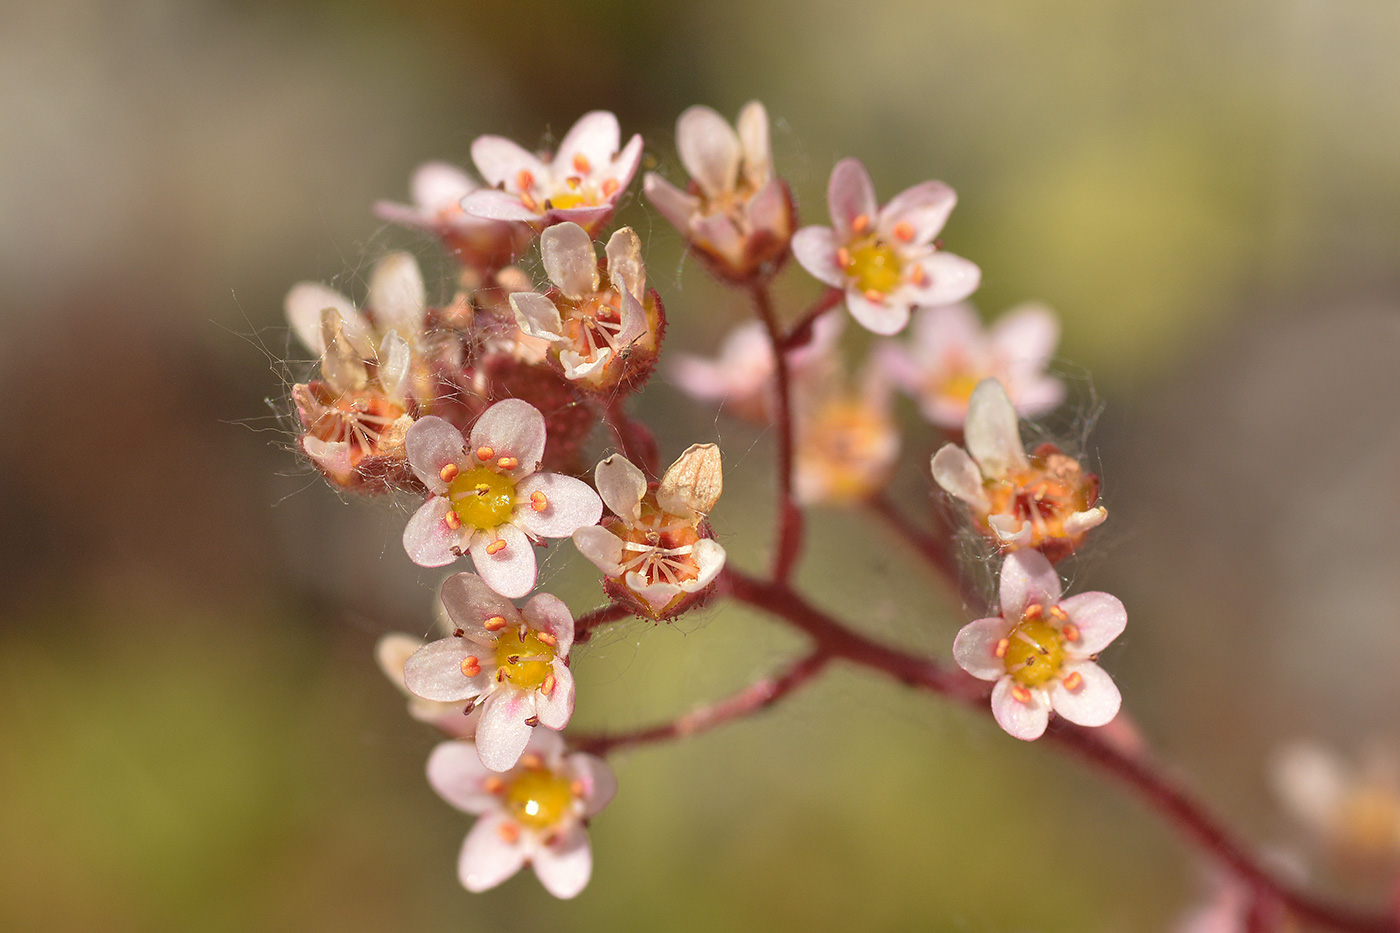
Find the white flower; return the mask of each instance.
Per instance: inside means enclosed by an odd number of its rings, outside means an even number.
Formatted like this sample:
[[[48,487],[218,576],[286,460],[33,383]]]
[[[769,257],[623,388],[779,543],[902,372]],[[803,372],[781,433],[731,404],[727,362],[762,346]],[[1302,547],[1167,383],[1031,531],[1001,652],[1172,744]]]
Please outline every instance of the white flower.
[[[377,664],[392,684],[408,697],[408,712],[415,720],[433,725],[441,731],[456,738],[470,738],[475,732],[480,710],[464,701],[449,703],[423,699],[409,691],[404,681],[404,668],[408,659],[426,644],[425,640],[403,633],[394,632],[383,635],[376,644],[375,655]]]
[[[1400,855],[1400,763],[1392,749],[1370,748],[1360,761],[1349,761],[1331,749],[1314,742],[1298,741],[1280,750],[1271,765],[1274,788],[1288,810],[1352,872],[1392,868]]]
[[[603,508],[597,494],[582,481],[561,474],[537,472],[546,441],[545,419],[536,408],[518,399],[506,399],[487,409],[473,425],[467,444],[459,430],[444,419],[430,416],[417,421],[409,431],[405,442],[409,464],[431,495],[407,523],[403,539],[408,556],[422,567],[447,565],[469,551],[478,573],[495,591],[513,599],[524,596],[534,587],[537,568],[531,539],[569,537],[578,527],[597,523]]]
[[[536,732],[518,765],[503,775],[486,771],[468,742],[444,742],[434,749],[427,766],[428,780],[436,792],[455,808],[480,816],[465,839],[458,863],[459,877],[466,890],[480,892],[497,886],[530,863],[544,888],[558,898],[573,898],[587,885],[593,864],[585,823],[605,807],[616,793],[616,779],[604,760],[584,753],[565,754],[562,740],[555,733]]]
[[[1007,557],[1000,575],[1000,614],[969,623],[958,634],[952,647],[957,664],[978,679],[996,682],[990,699],[995,719],[1008,734],[1023,740],[1035,740],[1047,729],[1050,710],[1082,726],[1103,726],[1115,718],[1122,699],[1112,679],[1093,659],[1125,629],[1127,615],[1119,599],[1103,592],[1082,593],[1061,601],[1061,580],[1048,560],[1039,551],[1021,550]]]
[[[536,724],[558,731],[566,726],[573,712],[575,688],[567,660],[574,635],[574,619],[563,602],[550,594],[537,594],[520,609],[473,574],[459,573],[445,580],[439,597],[454,626],[453,634],[426,645],[409,657],[404,666],[404,682],[410,692],[423,699],[444,703],[470,702],[482,709],[475,738],[483,764],[492,771],[506,771],[518,761]]]

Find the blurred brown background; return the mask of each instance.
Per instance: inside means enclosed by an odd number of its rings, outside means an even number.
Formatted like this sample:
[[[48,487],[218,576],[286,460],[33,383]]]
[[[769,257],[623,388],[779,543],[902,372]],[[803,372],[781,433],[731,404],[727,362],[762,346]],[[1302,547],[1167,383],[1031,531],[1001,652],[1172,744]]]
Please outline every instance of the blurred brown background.
[[[1265,759],[1279,742],[1298,735],[1397,742],[1400,582],[1400,56],[1400,6],[1379,0],[839,2],[356,3],[54,0],[6,7],[0,32],[0,346],[13,444],[0,468],[0,928],[40,930],[1162,930],[1199,892],[1200,864],[1134,801],[1048,749],[1019,745],[979,718],[846,670],[764,718],[681,744],[618,755],[622,794],[594,826],[595,880],[576,903],[553,903],[528,874],[484,897],[458,889],[453,864],[469,820],[436,799],[421,777],[432,736],[409,719],[370,657],[382,631],[427,632],[436,573],[411,567],[398,544],[405,513],[387,504],[342,500],[293,455],[283,396],[297,351],[281,318],[281,297],[295,280],[320,279],[362,297],[364,270],[388,248],[414,247],[447,291],[434,247],[372,219],[373,200],[405,197],[411,169],[431,157],[463,163],[475,135],[496,131],[533,145],[597,107],[648,138],[648,161],[677,179],[672,121],[691,102],[732,113],[756,96],[774,116],[777,168],[795,184],[808,222],[824,222],[825,176],[840,156],[864,157],[884,198],[929,176],[949,181],[961,196],[945,241],[984,268],[983,313],[1041,297],[1064,315],[1063,364],[1078,401],[1049,425],[1077,437],[1099,400],[1108,405],[1085,449],[1102,470],[1112,521],[1072,570],[1078,586],[1118,592],[1133,622],[1106,660],[1148,737],[1255,841],[1290,849],[1299,839],[1266,792]],[[616,728],[677,712],[766,671],[796,639],[745,612],[712,610],[667,628],[628,624],[579,653],[580,724]],[[907,647],[946,655],[956,628],[983,608],[952,605],[860,515],[826,513],[804,573],[818,598]],[[770,439],[688,403],[658,379],[642,400],[668,453],[717,436],[726,451],[728,487],[714,518],[734,561],[754,567],[766,556]],[[669,346],[708,349],[741,313],[681,255],[677,236],[635,196],[622,216],[645,236],[651,276],[674,320]],[[589,566],[562,547],[551,551],[542,580],[579,610],[601,600]],[[930,434],[911,419],[902,495],[923,510]],[[786,281],[790,308],[817,290],[795,269]],[[1318,871],[1318,883],[1362,899],[1375,893]]]

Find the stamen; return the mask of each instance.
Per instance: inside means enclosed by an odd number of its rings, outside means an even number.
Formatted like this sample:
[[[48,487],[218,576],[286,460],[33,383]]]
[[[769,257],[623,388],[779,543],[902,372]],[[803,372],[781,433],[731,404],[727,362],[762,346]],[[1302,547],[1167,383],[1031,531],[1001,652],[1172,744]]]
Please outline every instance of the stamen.
[[[503,539],[499,538],[487,545],[486,550],[487,554],[493,556],[503,550],[507,547],[507,542]]]
[[[557,646],[558,640],[553,634],[546,632],[537,632],[536,637],[542,644],[552,648]]]
[[[586,790],[584,782],[580,780],[575,780],[570,785],[570,792],[576,797],[582,797]]]
[[[1065,688],[1072,691],[1077,689],[1082,685],[1083,681],[1082,674],[1078,671],[1074,671],[1069,676],[1064,679],[1063,684]]]
[[[881,303],[884,299],[884,294],[878,290],[873,289],[865,291],[864,296],[867,300],[873,303]]]
[[[478,675],[481,670],[479,660],[476,656],[469,655],[462,659],[460,667],[463,675],[470,678]]]
[[[1024,619],[1031,620],[1037,619],[1042,617],[1044,613],[1044,606],[1038,603],[1033,603],[1027,606],[1023,614]]]
[[[869,229],[871,221],[869,216],[865,214],[859,214],[852,222],[851,226],[854,233],[859,234],[863,234]]]
[[[539,725],[539,718],[536,714],[528,717],[524,720],[524,724],[532,728]]]
[[[910,276],[912,283],[918,286],[923,286],[928,279],[928,273],[922,265],[914,264]]]
[[[536,491],[531,494],[530,498],[531,508],[537,512],[543,512],[548,508],[549,504],[547,497],[542,491]]]
[[[901,221],[894,226],[893,231],[893,235],[901,241],[906,243],[910,242],[914,239],[915,231],[912,225],[907,222]]]
[[[1079,627],[1072,623],[1066,623],[1061,630],[1063,635],[1067,641],[1079,641],[1081,634]]]
[[[1067,622],[1068,616],[1066,612],[1058,605],[1051,608],[1049,611],[1050,616],[1055,619],[1062,622]]]
[[[513,457],[502,457],[497,460],[497,465],[500,469],[507,470],[512,470],[518,467],[519,463],[518,459]]]
[[[578,153],[573,157],[572,162],[573,167],[579,172],[583,174],[588,174],[591,170],[591,165],[586,156],[582,153]]]
[[[477,449],[476,453],[477,459],[483,462],[489,461],[494,458],[495,454],[494,448],[487,446],[482,446]]]
[[[445,522],[449,528],[455,531],[460,528],[462,523],[459,515],[454,510],[450,509],[445,516]]]
[[[553,673],[549,673],[546,677],[539,689],[541,693],[547,696],[552,695],[556,685],[556,679]]]
[[[566,183],[572,190],[576,191],[582,186],[582,179],[578,176],[570,176],[566,178]]]
[[[453,629],[453,636],[456,637],[461,638],[465,636],[465,630],[459,627]]]
[[[486,778],[483,782],[483,789],[494,795],[504,792],[507,786],[505,781],[498,776],[493,775]]]
[[[441,468],[439,475],[443,482],[450,483],[459,473],[459,467],[453,463],[449,463]]]
[[[502,823],[499,829],[499,835],[504,842],[509,845],[513,845],[519,841],[521,833],[519,826],[513,823]]]
[[[527,192],[522,192],[521,197],[522,203],[530,210],[536,212],[540,212],[540,207],[538,201],[531,195]]]
[[[616,178],[609,178],[602,184],[602,194],[606,197],[611,197],[618,191],[620,184]]]
[[[534,186],[535,181],[532,173],[527,170],[521,170],[518,174],[516,180],[517,186],[522,193],[526,192]]]
[[[1011,691],[1013,698],[1024,704],[1030,704],[1032,697],[1030,690],[1023,686],[1017,685]]]
[[[521,756],[519,760],[521,766],[529,770],[539,770],[544,768],[544,762],[541,756],[535,753],[529,753]]]
[[[851,261],[851,255],[849,249],[845,247],[841,247],[837,251],[836,257],[837,263],[843,270],[849,266]]]
[[[483,625],[487,631],[494,632],[501,630],[507,626],[507,620],[502,616],[493,616],[485,621]]]
[[[996,658],[1000,659],[1004,658],[1007,651],[1010,645],[1009,638],[1001,638],[998,642],[994,650],[994,654]]]

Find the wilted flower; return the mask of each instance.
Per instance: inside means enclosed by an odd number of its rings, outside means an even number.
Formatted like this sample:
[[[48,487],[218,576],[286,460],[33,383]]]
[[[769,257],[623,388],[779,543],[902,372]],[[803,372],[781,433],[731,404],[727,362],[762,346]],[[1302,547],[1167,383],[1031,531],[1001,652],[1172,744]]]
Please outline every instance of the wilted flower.
[[[1400,855],[1400,762],[1394,754],[1374,747],[1358,762],[1349,762],[1332,750],[1312,742],[1301,741],[1281,749],[1272,764],[1273,783],[1280,798],[1295,817],[1328,848],[1332,855],[1351,870],[1392,869]]]
[[[1001,316],[989,330],[984,330],[976,312],[967,304],[956,304],[919,309],[914,315],[912,344],[889,342],[882,346],[879,358],[892,379],[918,402],[925,418],[938,427],[960,431],[966,419],[969,400],[974,388],[985,378],[999,379],[1020,416],[1031,417],[1048,412],[1060,403],[1065,393],[1063,382],[1044,373],[1057,342],[1060,328],[1052,311],[1040,305],[1022,305]]]
[[[417,421],[405,441],[410,466],[431,494],[409,521],[402,540],[409,557],[422,567],[445,566],[469,550],[478,573],[495,591],[513,599],[526,595],[534,585],[537,567],[531,539],[569,537],[578,527],[597,523],[603,507],[597,494],[582,481],[561,474],[536,472],[545,446],[545,420],[536,408],[518,399],[506,399],[488,408],[473,425],[466,445],[460,430],[443,419],[430,416]]]
[[[290,324],[304,345],[320,358],[320,379],[293,387],[293,398],[305,431],[299,442],[311,461],[337,484],[352,488],[372,488],[393,477],[403,465],[405,433],[413,422],[411,397],[416,351],[426,316],[426,300],[422,277],[415,260],[408,253],[393,253],[378,262],[371,274],[367,306],[363,313],[343,294],[316,282],[297,283],[285,298],[285,311]]]
[[[682,113],[677,123],[677,149],[680,160],[692,177],[687,191],[682,191],[653,172],[645,176],[643,189],[648,199],[687,239],[699,256],[720,276],[743,283],[758,274],[771,275],[787,254],[795,221],[795,211],[787,185],[772,173],[768,118],[763,105],[756,101],[746,104],[739,114],[736,133],[720,115],[706,106],[693,106]]]
[[[503,267],[526,249],[533,238],[533,232],[527,224],[486,219],[467,213],[462,206],[462,199],[482,187],[460,168],[443,162],[428,162],[416,169],[411,182],[412,205],[380,200],[374,206],[374,213],[383,220],[429,232],[439,237],[453,254],[465,265],[484,270],[494,270]]]
[[[722,492],[720,452],[714,444],[691,446],[668,468],[659,485],[650,486],[641,470],[617,453],[598,464],[595,473],[597,489],[613,514],[600,525],[581,526],[572,536],[579,551],[604,572],[604,586],[611,597],[655,620],[674,618],[703,598],[725,561],[725,550],[714,541],[705,518]]]
[[[484,892],[508,879],[529,863],[545,889],[558,898],[573,898],[587,885],[593,862],[586,830],[587,821],[603,809],[616,793],[616,779],[604,760],[584,753],[565,754],[563,740],[554,733],[536,731],[518,765],[502,775],[486,771],[468,742],[441,743],[428,759],[427,780],[441,797],[457,809],[480,816],[466,838],[458,862],[459,877],[466,890]]]
[[[943,446],[930,461],[934,479],[943,489],[966,503],[978,527],[1003,550],[1038,548],[1055,561],[1077,549],[1087,532],[1107,519],[1107,509],[1097,505],[1098,476],[1084,473],[1079,463],[1050,444],[1043,444],[1028,458],[1020,440],[1016,412],[1004,388],[995,378],[981,381],[971,395],[965,429],[966,450],[951,443]]]
[[[444,703],[466,702],[482,708],[475,738],[482,762],[493,771],[503,771],[515,766],[536,724],[559,731],[567,724],[574,707],[574,681],[566,662],[574,635],[574,619],[563,602],[550,594],[534,595],[521,610],[474,574],[460,573],[447,578],[442,587],[440,600],[454,626],[453,634],[426,645],[409,657],[404,667],[404,684],[416,697]]]
[[[509,297],[519,328],[527,335],[549,341],[551,358],[558,362],[566,378],[597,392],[611,392],[622,386],[635,389],[648,377],[657,357],[664,328],[664,313],[658,296],[647,290],[640,240],[631,228],[616,230],[606,247],[609,287],[603,287],[592,239],[582,227],[568,221],[549,228],[541,235],[541,254],[547,273],[556,286],[547,296],[532,292],[518,292]]]
[[[616,117],[611,112],[596,111],[583,115],[567,133],[554,156],[532,154],[507,138],[489,135],[476,138],[471,148],[473,162],[490,187],[468,194],[461,204],[468,214],[488,219],[529,223],[537,230],[559,222],[572,221],[594,234],[608,221],[639,166],[643,144],[640,135],[634,135],[620,152],[620,130]]]
[[[996,721],[1008,734],[1023,740],[1035,740],[1046,730],[1050,710],[1082,726],[1104,726],[1116,716],[1122,699],[1110,676],[1094,662],[1095,657],[1125,629],[1127,615],[1119,599],[1103,592],[1082,593],[1061,601],[1062,583],[1050,562],[1039,551],[1021,550],[1008,556],[1000,572],[1000,615],[971,622],[958,633],[952,650],[958,665],[978,679],[996,682],[990,700]]]
[[[408,712],[416,720],[427,723],[454,737],[469,738],[474,735],[481,711],[474,704],[461,701],[451,703],[422,699],[407,689],[404,680],[404,667],[408,659],[426,644],[424,640],[404,633],[394,632],[383,635],[376,644],[375,657],[382,672],[408,699]]]
[[[979,267],[960,257],[940,251],[934,241],[956,203],[955,193],[941,182],[929,181],[908,189],[882,207],[877,204],[873,184],[862,162],[850,157],[834,166],[827,196],[833,227],[807,226],[796,233],[792,246],[798,262],[813,276],[831,286],[845,289],[847,307],[858,322],[878,334],[895,334],[904,328],[914,305],[940,305],[960,301],[975,291],[980,281]]]

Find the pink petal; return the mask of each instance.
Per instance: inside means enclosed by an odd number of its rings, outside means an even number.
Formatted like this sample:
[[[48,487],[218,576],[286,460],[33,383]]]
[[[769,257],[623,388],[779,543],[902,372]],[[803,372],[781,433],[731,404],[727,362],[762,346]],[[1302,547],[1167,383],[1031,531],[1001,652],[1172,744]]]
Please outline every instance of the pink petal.
[[[410,465],[418,477],[433,494],[444,495],[450,486],[442,480],[441,471],[449,465],[462,466],[465,458],[464,448],[465,444],[461,431],[446,420],[436,416],[425,416],[414,423],[405,436],[405,449]]]
[[[984,512],[990,509],[990,502],[985,494],[982,476],[976,465],[962,448],[950,443],[945,445],[931,458],[931,468],[933,479],[943,489],[976,509]]]
[[[956,202],[956,196],[952,189],[939,181],[928,181],[907,189],[894,197],[880,212],[879,221],[880,232],[888,239],[896,239],[895,228],[901,224],[909,224],[913,229],[913,237],[906,242],[920,245],[930,243],[943,228]]]
[[[579,527],[596,524],[602,516],[602,500],[586,483],[572,477],[551,473],[536,473],[524,479],[516,489],[519,503],[513,521],[531,535],[549,538],[568,538]],[[536,511],[532,497],[536,492],[544,494],[546,505],[542,511]]]
[[[456,166],[443,162],[428,162],[419,167],[414,173],[411,183],[411,193],[415,203],[433,212],[459,207],[462,198],[481,187],[465,172]]]
[[[612,197],[613,203],[617,200],[630,184],[641,162],[643,147],[642,137],[638,134],[634,134],[613,162],[612,169],[612,176],[619,182],[619,187]]]
[[[1034,537],[1034,528],[1030,520],[1023,520],[1009,514],[997,514],[988,516],[988,523],[997,540],[998,544],[1005,549],[1020,548],[1030,545]]]
[[[980,268],[970,261],[949,253],[938,251],[918,261],[923,269],[923,285],[906,284],[905,290],[911,303],[923,305],[942,305],[961,301],[976,291],[980,283]]]
[[[1030,690],[1031,697],[1029,702],[1022,702],[1013,695],[1015,684],[1011,676],[1004,676],[993,688],[991,703],[993,714],[997,722],[1007,733],[1016,738],[1029,741],[1042,736],[1048,724],[1048,709],[1041,691]]]
[[[525,691],[513,686],[502,686],[491,693],[484,701],[476,735],[477,750],[483,765],[492,771],[507,772],[516,765],[530,738],[532,729],[525,721],[536,714],[536,695],[534,691]]]
[[[792,219],[791,207],[787,188],[777,179],[773,179],[758,189],[748,202],[746,213],[752,231],[768,231],[780,236],[785,236],[791,227]]]
[[[595,482],[599,494],[612,512],[627,521],[634,521],[640,516],[640,504],[647,490],[647,480],[642,471],[620,454],[613,454],[599,463],[595,470]]]
[[[459,555],[451,550],[462,546],[462,536],[459,531],[451,529],[445,521],[450,507],[446,499],[440,496],[432,496],[417,510],[406,525],[403,536],[403,542],[406,553],[415,564],[424,567],[436,567],[445,566],[457,560]]]
[[[578,300],[598,292],[600,281],[597,258],[591,236],[576,223],[564,222],[550,227],[543,232],[540,239],[541,256],[547,274],[568,298]]]
[[[438,227],[437,219],[426,214],[423,208],[385,200],[377,200],[372,206],[372,212],[374,216],[387,222],[418,229],[433,231]]]
[[[1009,311],[996,321],[991,330],[990,339],[999,357],[1018,371],[1037,372],[1042,369],[1053,354],[1059,339],[1060,329],[1057,317],[1047,307],[1037,304],[1026,304]]]
[[[566,604],[561,600],[550,594],[539,594],[529,600],[521,610],[521,614],[531,628],[536,631],[548,633],[556,639],[555,652],[562,658],[567,657],[574,639],[574,619]]]
[[[1048,690],[1048,696],[1055,711],[1066,719],[1081,726],[1096,727],[1105,725],[1114,719],[1121,707],[1121,694],[1110,676],[1092,661],[1066,662],[1061,676]],[[1064,680],[1072,673],[1080,674],[1079,684],[1072,690],[1065,686]]]
[[[546,297],[535,292],[516,292],[509,296],[509,303],[515,314],[517,324],[523,332],[530,336],[552,341],[565,341],[562,319],[556,305]]]
[[[688,592],[695,592],[707,586],[718,574],[723,567],[727,556],[723,547],[716,540],[705,538],[696,543],[693,553],[698,565],[697,578],[682,584],[682,589]]]
[[[1079,631],[1080,638],[1069,645],[1076,654],[1091,655],[1102,651],[1124,631],[1127,619],[1125,607],[1118,598],[1104,592],[1091,592],[1074,595],[1058,603]]]
[[[466,676],[462,669],[462,661],[469,656],[481,657],[483,650],[478,644],[465,638],[451,636],[430,643],[416,652],[404,663],[404,682],[410,692],[425,699],[441,702],[457,702],[481,695],[491,684],[491,671],[486,669],[489,659],[482,659],[482,671],[473,677]]]
[[[640,238],[631,227],[623,227],[613,233],[605,248],[609,279],[614,288],[624,294],[640,299],[645,294],[645,269]]]
[[[615,796],[617,789],[617,780],[612,770],[603,759],[584,753],[577,753],[569,756],[567,763],[573,777],[583,785],[582,801],[584,807],[583,816],[590,817],[600,812]]]
[[[470,545],[470,552],[477,571],[485,583],[501,595],[514,599],[526,596],[534,586],[537,574],[536,560],[533,546],[522,530],[511,524],[502,524],[493,530],[474,535]],[[507,546],[490,555],[486,549],[497,540],[504,540]]]
[[[576,121],[561,142],[553,162],[556,173],[561,176],[578,173],[573,163],[575,155],[584,155],[593,170],[608,164],[618,152],[620,143],[620,129],[616,116],[608,111],[593,111],[585,114]]]
[[[962,360],[979,363],[985,354],[983,330],[980,318],[972,307],[964,302],[947,305],[923,307],[914,315],[913,330],[915,352],[924,360],[931,371],[941,371],[949,360]]]
[[[442,583],[439,599],[453,626],[462,629],[467,637],[494,644],[496,636],[484,627],[485,622],[495,617],[503,617],[510,623],[518,623],[521,617],[519,611],[511,601],[493,589],[476,574],[461,572],[453,575]]]
[[[463,211],[474,217],[490,220],[536,223],[540,220],[540,213],[526,206],[518,195],[495,189],[480,189],[462,199],[461,206]]]
[[[846,273],[838,264],[836,259],[837,249],[835,235],[830,227],[809,226],[797,231],[792,240],[792,251],[799,264],[811,275],[828,285],[835,287],[844,287],[847,279]]]
[[[1049,561],[1041,552],[1034,550],[1019,550],[1009,555],[1002,566],[999,583],[1000,613],[1004,618],[1013,622],[1021,620],[1029,604],[1038,604],[1047,609],[1057,604],[1062,590],[1060,578]]]
[[[699,211],[699,200],[687,194],[655,173],[647,173],[643,183],[643,192],[648,201],[675,227],[683,234],[687,233],[692,216]]]
[[[863,214],[873,227],[878,218],[878,210],[873,183],[863,163],[857,158],[847,158],[837,163],[830,177],[828,191],[828,207],[837,239],[844,243],[853,238],[852,223]]]
[[[546,225],[568,222],[577,224],[592,234],[597,232],[606,220],[610,218],[615,208],[616,193],[608,203],[598,206],[583,206],[566,209],[550,208],[545,217]]]
[[[744,163],[743,170],[745,178],[749,185],[756,189],[768,184],[771,174],[771,150],[769,122],[765,107],[759,101],[750,101],[741,109],[736,122],[737,135],[741,141]]]
[[[706,249],[737,262],[741,259],[748,240],[726,213],[715,213],[694,221],[691,226],[692,239]]]
[[[997,379],[985,379],[974,388],[969,401],[968,413],[965,425],[965,441],[968,452],[977,463],[984,477],[991,479],[1000,478],[1017,469],[1026,469],[1029,465],[1019,434],[1018,416],[1002,384]]]
[[[493,813],[479,818],[468,834],[460,854],[458,866],[459,880],[467,890],[477,893],[494,888],[515,874],[526,863],[525,849],[519,842],[507,843],[502,834],[502,827],[511,821],[503,813]]]
[[[742,155],[740,140],[727,121],[709,107],[697,105],[689,108],[682,113],[677,122],[677,149],[680,160],[694,180],[708,197],[714,198],[735,189]]]
[[[533,855],[532,862],[535,873],[543,887],[552,895],[561,899],[573,898],[585,888],[590,878],[592,864],[591,851],[587,834],[583,827],[576,823],[561,833],[553,845],[541,846]]]
[[[435,747],[427,762],[427,776],[430,786],[446,801],[454,807],[468,813],[481,814],[499,807],[499,799],[483,789],[483,783],[492,773],[481,764],[474,744],[461,741],[445,741]]]
[[[679,585],[660,579],[648,584],[645,577],[637,571],[629,571],[625,574],[623,582],[634,594],[646,602],[656,611],[660,611],[683,590]]]
[[[961,668],[976,678],[986,681],[995,681],[1007,675],[1005,662],[996,656],[995,651],[1000,641],[1008,635],[1014,624],[1000,616],[975,620],[962,628],[956,637],[953,647],[954,658]]]
[[[1044,414],[1058,407],[1065,398],[1066,390],[1064,383],[1060,380],[1052,377],[1037,377],[1026,383],[1016,384],[1014,403],[1018,414],[1024,417],[1033,417]]]
[[[1101,505],[1092,509],[1073,513],[1066,519],[1064,527],[1066,535],[1072,537],[1086,532],[1102,523],[1107,518],[1107,509]]]
[[[895,300],[895,296],[888,296],[882,301],[872,301],[853,289],[847,289],[845,302],[850,313],[863,327],[876,334],[891,335],[899,332],[904,328],[910,318],[910,309],[908,305]]]
[[[551,670],[555,678],[555,686],[549,695],[539,693],[536,700],[536,713],[542,726],[555,730],[561,730],[566,727],[571,717],[575,703],[575,681],[569,668],[559,658],[552,662]]]
[[[368,329],[360,314],[349,299],[337,291],[319,283],[311,282],[301,282],[293,286],[288,292],[284,301],[284,310],[289,323],[304,346],[319,358],[326,350],[321,334],[322,310],[328,307],[334,308],[340,313],[348,337],[361,334]]]
[[[538,180],[547,176],[548,170],[536,156],[511,140],[498,136],[487,135],[477,138],[471,146],[472,159],[487,185],[492,187],[503,184],[512,190],[516,190],[516,180],[521,171],[528,171]]]
[[[426,295],[424,281],[415,258],[407,252],[395,252],[387,255],[374,265],[369,282],[367,305],[374,313],[377,327],[381,331],[393,329],[411,335],[421,331],[426,311]]]
[[[342,441],[327,442],[309,434],[302,437],[301,443],[306,454],[318,467],[340,480],[348,480],[354,471],[350,456],[350,445]]]
[[[601,526],[589,525],[577,529],[571,537],[576,547],[582,555],[600,569],[606,576],[615,577],[622,574],[621,562],[623,555],[623,543],[620,538]]]
[[[474,451],[482,447],[491,447],[496,458],[513,457],[519,461],[517,468],[506,472],[517,480],[535,471],[543,454],[546,437],[546,427],[543,415],[529,403],[518,399],[505,399],[491,406],[477,419],[470,432],[470,449]]]

